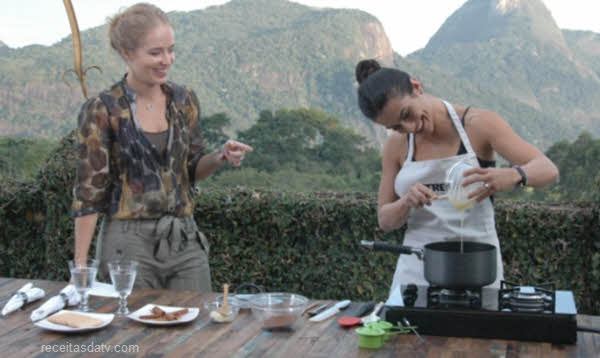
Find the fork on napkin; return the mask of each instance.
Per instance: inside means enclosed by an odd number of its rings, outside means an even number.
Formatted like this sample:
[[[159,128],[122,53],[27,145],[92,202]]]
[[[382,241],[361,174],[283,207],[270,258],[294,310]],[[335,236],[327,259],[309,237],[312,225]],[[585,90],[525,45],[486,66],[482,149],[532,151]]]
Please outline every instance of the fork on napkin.
[[[36,287],[34,287],[32,283],[27,283],[22,287],[11,297],[2,310],[2,315],[5,316],[15,311],[20,308],[26,304],[30,303],[44,297],[45,293],[43,289]]]

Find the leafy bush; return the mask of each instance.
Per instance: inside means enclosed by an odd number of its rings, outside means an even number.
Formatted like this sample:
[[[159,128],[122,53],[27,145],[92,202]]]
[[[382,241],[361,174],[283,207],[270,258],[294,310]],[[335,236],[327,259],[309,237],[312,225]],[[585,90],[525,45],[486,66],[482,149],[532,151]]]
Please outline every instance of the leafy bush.
[[[374,253],[359,247],[360,240],[402,241],[402,230],[385,234],[376,227],[376,202],[374,194],[340,193],[295,193],[238,189],[230,190],[200,189],[197,194],[196,221],[212,243],[210,260],[215,290],[225,281],[235,286],[245,281],[260,284],[270,291],[276,290],[298,292],[314,298],[330,299],[381,300],[387,296],[397,258],[389,253]],[[574,290],[580,313],[600,314],[599,294],[600,262],[599,218],[597,206],[577,207],[554,207],[496,201],[496,218],[502,249],[507,280],[531,283],[554,281],[560,289]],[[0,185],[0,216],[3,220],[0,230],[0,248],[4,254],[0,259],[0,276],[64,280],[68,278],[65,261],[72,257],[73,239],[73,220],[69,217],[70,189],[72,182],[67,170],[57,170],[40,176],[38,185]]]

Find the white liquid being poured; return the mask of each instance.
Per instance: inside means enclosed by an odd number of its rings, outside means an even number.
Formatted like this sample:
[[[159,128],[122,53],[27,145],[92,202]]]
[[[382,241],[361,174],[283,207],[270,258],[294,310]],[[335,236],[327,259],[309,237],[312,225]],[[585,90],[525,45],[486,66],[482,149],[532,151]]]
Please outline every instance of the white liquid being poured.
[[[464,178],[464,172],[473,168],[473,166],[465,161],[462,160],[455,163],[447,172],[446,181],[449,185],[447,196],[450,202],[457,211],[461,212],[460,241],[461,242],[460,249],[460,254],[464,253],[463,232],[463,226],[466,215],[465,211],[474,206],[477,202],[475,197],[470,199],[468,197],[469,194],[481,186],[481,182],[472,183],[465,187],[462,185]]]
[[[461,212],[460,235],[460,243],[461,241],[460,250],[460,254],[464,253],[463,232],[464,220],[466,216],[466,210],[471,208],[474,204],[476,200],[460,201],[456,201],[450,200],[451,204],[453,205],[455,209]]]
[[[461,254],[464,253],[464,249],[463,234],[463,227],[465,216],[466,216],[465,211],[462,211],[461,223],[460,228],[460,241],[461,243],[460,248],[460,252]]]

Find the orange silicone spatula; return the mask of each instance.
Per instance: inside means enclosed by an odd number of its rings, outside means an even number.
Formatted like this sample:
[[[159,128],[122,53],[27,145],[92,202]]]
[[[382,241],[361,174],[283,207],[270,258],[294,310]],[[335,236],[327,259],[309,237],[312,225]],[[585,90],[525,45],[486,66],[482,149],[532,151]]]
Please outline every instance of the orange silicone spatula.
[[[355,316],[343,316],[338,319],[338,324],[343,327],[348,328],[361,324],[363,315],[370,311],[374,309],[374,302],[370,301],[360,306]]]

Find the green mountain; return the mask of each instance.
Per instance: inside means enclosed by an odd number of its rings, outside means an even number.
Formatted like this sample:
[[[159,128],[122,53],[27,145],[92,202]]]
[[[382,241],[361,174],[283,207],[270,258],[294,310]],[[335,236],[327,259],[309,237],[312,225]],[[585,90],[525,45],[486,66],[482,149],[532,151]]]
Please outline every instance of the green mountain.
[[[372,140],[384,136],[384,131],[363,118],[356,106],[354,80],[354,66],[359,58],[376,57],[392,62],[393,54],[390,43],[379,21],[371,15],[355,10],[316,9],[282,0],[234,0],[224,5],[191,12],[173,12],[169,14],[176,33],[176,62],[170,75],[174,81],[190,85],[197,91],[204,113],[226,112],[232,119],[232,131],[249,128],[263,109],[310,107],[320,108],[341,118],[343,122]],[[77,81],[71,73],[67,75],[75,89],[71,90],[61,81],[62,71],[73,66],[72,42],[70,36],[52,46],[31,46],[11,51],[0,59],[0,132],[8,135],[23,136],[29,135],[55,137],[63,135],[74,127],[76,114],[83,100]],[[121,77],[126,69],[119,57],[108,50],[106,25],[82,32],[82,38],[85,66],[101,65],[103,72],[89,70],[87,81],[89,92],[96,93]]]
[[[475,104],[489,106],[501,114],[527,138],[530,134],[541,138],[546,145],[561,138],[573,138],[584,129],[600,135],[600,82],[597,57],[584,45],[595,44],[597,53],[599,43],[597,37],[590,33],[586,35],[560,30],[541,0],[470,0],[450,16],[424,48],[410,55],[411,60],[433,67],[473,84],[482,95],[493,102],[479,102]],[[497,94],[497,98],[492,99],[488,94]],[[544,130],[545,125],[553,130]]]
[[[489,108],[501,114],[521,136],[545,149],[559,140],[574,140],[584,129],[595,135],[600,135],[600,41],[597,33],[560,30],[541,0],[469,0],[447,20],[424,48],[404,58],[394,53],[381,24],[372,15],[356,10],[317,9],[283,0],[234,0],[223,5],[190,12],[173,12],[169,14],[176,32],[176,62],[171,73],[172,80],[192,86],[198,94],[205,116],[224,111],[231,118],[230,135],[248,129],[259,117],[260,111],[304,107],[319,108],[339,118],[344,125],[365,136],[371,143],[381,144],[385,136],[385,131],[363,118],[357,108],[354,68],[357,61],[364,58],[378,58],[382,63],[403,69],[424,82],[426,90],[451,102]],[[30,46],[18,49],[0,46],[0,131],[3,135],[59,138],[74,128],[76,115],[83,100],[78,83],[72,73],[66,75],[74,89],[70,89],[61,81],[63,71],[73,66],[72,40],[70,36],[52,46]],[[88,92],[92,95],[119,79],[126,70],[122,60],[109,49],[105,25],[82,32],[84,62],[86,66],[101,65],[103,72],[89,70],[87,78]]]

